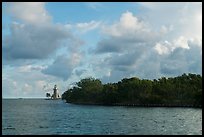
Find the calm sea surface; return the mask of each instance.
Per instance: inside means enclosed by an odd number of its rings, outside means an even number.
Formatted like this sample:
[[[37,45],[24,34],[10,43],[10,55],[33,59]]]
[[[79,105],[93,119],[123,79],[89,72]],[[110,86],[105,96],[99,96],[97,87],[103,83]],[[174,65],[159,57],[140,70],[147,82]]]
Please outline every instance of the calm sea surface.
[[[148,135],[155,134],[153,135],[163,134],[168,135],[185,134],[202,135],[202,109],[186,108],[168,108],[154,107],[150,108],[140,107],[111,106],[102,106],[80,105],[68,104],[61,100],[28,99],[2,99],[2,134],[16,135],[23,134],[41,134],[45,135],[60,134],[106,134],[104,135],[113,134],[143,134]]]

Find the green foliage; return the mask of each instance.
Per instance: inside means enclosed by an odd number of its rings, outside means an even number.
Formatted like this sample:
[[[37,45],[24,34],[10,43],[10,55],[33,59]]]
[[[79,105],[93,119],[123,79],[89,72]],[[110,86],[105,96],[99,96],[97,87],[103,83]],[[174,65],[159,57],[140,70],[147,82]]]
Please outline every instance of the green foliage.
[[[63,93],[62,98],[68,102],[75,103],[89,103],[112,104],[116,103],[139,104],[162,104],[185,105],[202,105],[202,76],[194,74],[189,73],[188,75],[184,73],[183,75],[177,77],[171,78],[167,78],[163,77],[157,80],[155,78],[153,81],[144,79],[142,80],[136,77],[130,78],[125,78],[120,81],[116,83],[112,83],[102,84],[100,80],[92,78],[87,78],[83,79],[76,83],[77,84],[73,88],[69,89]]]
[[[46,96],[47,98],[51,97],[50,93],[46,93]]]

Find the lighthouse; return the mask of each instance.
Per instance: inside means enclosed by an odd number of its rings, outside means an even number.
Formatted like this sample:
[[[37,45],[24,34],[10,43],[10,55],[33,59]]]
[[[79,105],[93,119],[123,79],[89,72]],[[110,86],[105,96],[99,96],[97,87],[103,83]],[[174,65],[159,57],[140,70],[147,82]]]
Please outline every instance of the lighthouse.
[[[60,99],[60,97],[57,87],[57,85],[55,85],[53,89],[54,93],[53,91],[53,94],[51,98],[54,99]]]

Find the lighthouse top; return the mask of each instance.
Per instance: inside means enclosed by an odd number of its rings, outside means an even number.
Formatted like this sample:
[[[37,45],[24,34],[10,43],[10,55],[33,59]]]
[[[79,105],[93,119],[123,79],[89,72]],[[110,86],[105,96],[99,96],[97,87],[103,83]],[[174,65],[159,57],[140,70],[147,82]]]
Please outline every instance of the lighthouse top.
[[[54,89],[57,89],[57,85],[56,86],[55,84]]]

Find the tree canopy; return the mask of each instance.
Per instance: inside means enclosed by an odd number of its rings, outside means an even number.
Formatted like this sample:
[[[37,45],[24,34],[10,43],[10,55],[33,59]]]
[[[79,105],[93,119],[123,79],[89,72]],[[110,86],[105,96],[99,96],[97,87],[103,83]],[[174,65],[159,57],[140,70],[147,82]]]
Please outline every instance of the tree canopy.
[[[83,79],[76,83],[76,84],[73,88],[69,89],[63,93],[62,98],[71,103],[97,103],[110,105],[115,103],[134,104],[161,104],[184,105],[202,105],[202,75],[192,74],[191,73],[187,74],[184,73],[183,75],[172,78],[167,78],[163,77],[158,79],[159,80],[153,79],[155,80],[140,79],[136,77],[129,78],[125,78],[120,81],[116,83],[111,83],[103,84],[99,79],[91,78],[87,78]]]

